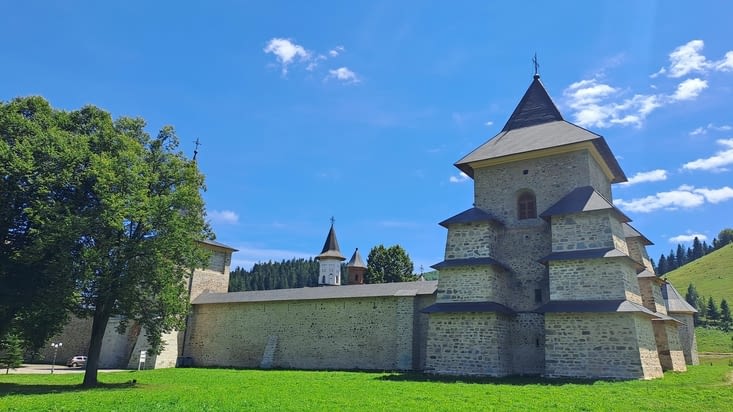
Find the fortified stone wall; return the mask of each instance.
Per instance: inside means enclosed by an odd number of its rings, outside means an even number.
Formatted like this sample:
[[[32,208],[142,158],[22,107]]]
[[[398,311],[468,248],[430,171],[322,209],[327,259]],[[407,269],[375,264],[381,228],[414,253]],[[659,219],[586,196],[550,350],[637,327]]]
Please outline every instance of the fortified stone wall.
[[[649,257],[645,246],[642,242],[640,238],[627,238],[626,242],[628,246],[629,255],[636,261],[643,265],[648,271],[654,272],[654,268]]]
[[[678,326],[679,337],[685,360],[685,363],[689,365],[698,365],[699,363],[698,351],[695,333],[694,332],[694,320],[692,314],[680,313],[671,313],[669,315],[683,323]]]
[[[604,259],[550,261],[550,300],[605,300],[626,299],[635,303],[642,304],[638,283],[635,272],[622,258]]]
[[[423,325],[424,321],[415,322],[415,316],[422,317],[427,315],[413,313],[416,307],[423,307],[435,301],[415,300],[415,296],[382,297],[241,303],[203,304],[195,305],[185,354],[192,357],[196,366],[260,367],[267,349],[269,367],[305,369],[361,369],[410,370],[417,361],[412,357],[417,338],[425,335],[422,330],[413,330],[414,325]]]
[[[686,367],[684,357],[679,339],[677,324],[673,321],[654,320],[652,324],[660,361],[663,370],[682,371],[686,371]]]
[[[544,373],[545,345],[544,316],[540,313],[517,313],[513,320],[511,332],[512,364],[514,374],[527,375],[541,375]]]
[[[648,379],[661,376],[661,367],[657,356],[651,322],[648,318],[628,313],[547,313],[545,317],[546,339],[545,355],[546,361],[545,376],[552,377],[631,379],[643,378]]]
[[[565,215],[553,216],[551,229],[552,235],[552,252],[603,248],[615,248],[615,243],[613,235],[612,223],[614,220],[607,211],[596,211]]]
[[[508,317],[495,313],[435,313],[430,316],[430,333],[428,337],[426,368],[426,372],[449,375],[504,376],[512,374],[511,321]]]
[[[532,311],[549,299],[548,268],[539,262],[542,257],[546,256],[551,252],[549,224],[540,218],[525,220],[520,224],[507,228],[502,238],[497,259],[511,268],[511,272],[507,276],[507,292],[511,297],[507,302],[511,308],[517,311]],[[540,299],[536,299],[538,295]]]
[[[516,207],[516,194],[523,189],[532,189],[535,193],[538,214],[550,207],[575,188],[585,186],[592,186],[600,193],[610,196],[610,186],[607,179],[601,176],[600,168],[587,150],[579,150],[574,152],[525,160],[479,168],[474,171],[474,193],[476,206],[489,211],[508,226],[518,222]]]
[[[499,268],[492,266],[469,266],[452,268],[441,270],[437,298],[437,302],[465,302],[488,301],[505,304],[512,300],[512,296],[509,292],[507,286],[507,278],[510,274]]]
[[[474,222],[463,224],[454,224],[449,228],[447,237],[445,255],[445,260],[454,259],[472,258],[483,257],[496,257],[495,249],[501,229],[487,222]]]

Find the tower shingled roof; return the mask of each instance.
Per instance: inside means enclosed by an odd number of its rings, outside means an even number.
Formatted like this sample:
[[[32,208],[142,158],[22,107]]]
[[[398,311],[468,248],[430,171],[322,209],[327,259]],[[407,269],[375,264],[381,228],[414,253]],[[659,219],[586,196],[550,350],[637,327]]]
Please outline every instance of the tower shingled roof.
[[[336,237],[335,230],[333,224],[332,224],[325,242],[323,248],[321,252],[315,259],[332,258],[341,260],[345,260],[345,257],[341,254],[338,242]]]
[[[539,75],[535,75],[532,82],[502,130],[495,136],[455,163],[454,165],[473,179],[476,163],[537,151],[588,142],[592,144],[592,148],[600,157],[609,170],[612,183],[625,182],[627,178],[602,136],[566,121],[562,116],[539,79]]]
[[[347,267],[352,267],[367,268],[366,264],[363,261],[360,255],[359,250],[357,247],[356,250],[347,264]]]
[[[560,121],[564,120],[562,116],[539,79],[539,75],[535,75],[532,82],[512,114],[502,130],[505,132],[515,129],[556,121]]]

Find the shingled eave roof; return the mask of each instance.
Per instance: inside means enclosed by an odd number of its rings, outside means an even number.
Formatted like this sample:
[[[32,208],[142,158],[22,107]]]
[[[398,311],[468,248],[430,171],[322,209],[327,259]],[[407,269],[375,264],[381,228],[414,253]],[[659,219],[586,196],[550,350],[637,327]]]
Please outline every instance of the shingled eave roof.
[[[486,160],[494,159],[552,148],[557,148],[583,142],[592,142],[595,149],[606,164],[612,175],[612,184],[628,180],[603,137],[584,128],[565,121],[544,87],[539,80],[539,76],[535,76],[532,82],[500,133],[455,163],[456,167],[473,178],[474,163]]]
[[[330,258],[334,259],[345,260],[346,258],[341,254],[338,242],[336,237],[335,230],[332,224],[328,234],[322,250],[320,255],[316,256],[317,260],[325,258]]]
[[[446,228],[450,225],[454,224],[469,223],[485,221],[496,223],[503,226],[503,223],[491,214],[477,207],[473,207],[449,218],[438,224]]]
[[[665,283],[661,288],[662,293],[668,313],[686,313],[691,314],[699,312],[688,303],[676,289],[668,282]]]
[[[495,312],[507,314],[516,314],[513,310],[501,304],[494,302],[487,301],[485,302],[448,302],[436,303],[421,310],[422,313],[463,313],[472,312],[476,313],[489,312]]]
[[[641,271],[645,269],[643,265],[636,261],[623,251],[613,248],[596,248],[594,249],[586,249],[554,252],[538,260],[538,262],[547,265],[551,261],[576,260],[610,258],[621,258],[626,259],[633,265],[636,270]]]
[[[363,261],[359,252],[358,248],[356,248],[356,249],[350,260],[348,261],[347,266],[348,267],[352,267],[367,268],[366,264]]]
[[[336,287],[313,287],[256,291],[221,293],[204,293],[198,296],[192,303],[193,305],[208,304],[249,303],[280,301],[295,301],[325,299],[361,298],[378,297],[403,296],[430,295],[435,293],[438,281],[416,281],[414,282],[405,282],[356,285],[344,285]]]
[[[625,300],[574,300],[570,301],[552,301],[538,308],[535,312],[542,313],[596,313],[619,312],[636,312],[644,314],[654,318],[661,318],[656,313],[636,303]]]
[[[507,271],[512,271],[509,267],[503,263],[496,260],[490,257],[478,257],[475,258],[448,259],[431,266],[434,270],[441,270],[459,267],[480,266],[492,265],[497,266]]]
[[[213,246],[224,249],[234,252],[238,251],[238,250],[232,247],[222,243],[212,240],[201,240],[198,242],[208,245]]]
[[[652,242],[637,230],[627,223],[625,221],[622,225],[624,233],[625,238],[641,238],[643,245],[653,245],[653,242]]]
[[[601,210],[611,210],[623,223],[632,220],[619,209],[614,206],[611,202],[598,192],[592,186],[583,186],[573,190],[549,208],[540,214],[543,219],[548,220],[553,216]]]

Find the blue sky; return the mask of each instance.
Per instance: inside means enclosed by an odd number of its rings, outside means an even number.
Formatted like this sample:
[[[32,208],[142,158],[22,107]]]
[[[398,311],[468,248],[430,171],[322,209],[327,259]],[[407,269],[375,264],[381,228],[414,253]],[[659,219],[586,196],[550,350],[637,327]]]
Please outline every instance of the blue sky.
[[[314,256],[320,252],[333,215],[342,252],[348,257],[358,246],[364,255],[376,244],[401,244],[415,261],[416,272],[442,260],[446,231],[436,223],[472,206],[472,183],[451,164],[498,133],[532,80],[532,54],[538,55],[542,80],[566,119],[604,136],[631,182],[613,187],[614,202],[635,221],[631,223],[656,244],[648,249],[653,258],[695,235],[711,241],[723,227],[733,227],[733,120],[730,107],[733,102],[733,5],[726,1],[694,3],[673,1],[525,2],[322,1],[304,2],[63,2],[3,2],[0,8],[0,99],[6,101],[18,96],[42,95],[58,108],[70,110],[92,103],[118,116],[145,117],[152,135],[166,123],[175,126],[185,151],[192,156],[194,139],[202,141],[197,160],[207,178],[206,207],[218,240],[238,248],[232,263],[248,267],[252,262]]]

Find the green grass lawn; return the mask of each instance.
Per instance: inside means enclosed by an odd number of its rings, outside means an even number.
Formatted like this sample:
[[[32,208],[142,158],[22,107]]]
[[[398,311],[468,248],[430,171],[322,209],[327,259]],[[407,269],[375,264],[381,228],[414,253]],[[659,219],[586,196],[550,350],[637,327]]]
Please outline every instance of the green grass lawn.
[[[695,329],[698,346],[698,352],[705,352],[728,353],[733,353],[733,332],[724,332],[718,329],[706,328],[699,327]]]
[[[90,390],[80,389],[81,375],[0,375],[0,410],[20,411],[39,410],[94,410],[117,411],[184,410],[368,410],[372,411],[401,410],[489,410],[638,411],[643,410],[656,411],[729,410],[733,400],[732,369],[727,358],[691,368],[685,373],[667,373],[664,378],[651,381],[585,381],[573,382],[520,378],[498,379],[430,379],[414,374],[350,372],[233,370],[229,369],[169,369],[99,374],[104,387]],[[133,379],[138,380],[135,385],[126,383]]]

